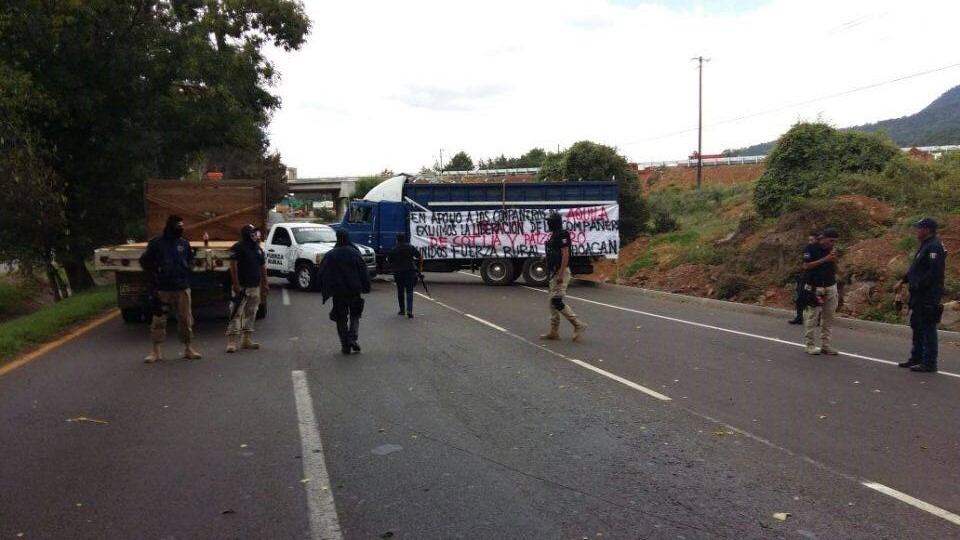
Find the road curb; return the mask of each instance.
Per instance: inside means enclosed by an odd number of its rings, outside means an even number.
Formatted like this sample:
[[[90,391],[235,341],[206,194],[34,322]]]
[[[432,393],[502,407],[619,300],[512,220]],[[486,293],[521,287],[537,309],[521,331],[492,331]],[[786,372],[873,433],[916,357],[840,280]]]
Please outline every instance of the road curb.
[[[636,295],[650,298],[713,308],[742,313],[757,314],[780,318],[784,317],[791,318],[796,314],[793,310],[733,302],[629,286],[609,283],[600,283],[593,281],[581,279],[577,279],[578,283],[590,286],[616,289]],[[851,329],[906,336],[912,336],[911,328],[904,324],[893,324],[842,317],[836,317],[835,326]],[[960,340],[960,332],[938,330],[940,336],[946,339]]]
[[[0,364],[0,377],[20,367],[67,343],[83,335],[120,315],[120,309],[113,308],[103,314],[80,325],[71,327],[69,332],[56,338],[55,340],[45,343],[32,351]]]

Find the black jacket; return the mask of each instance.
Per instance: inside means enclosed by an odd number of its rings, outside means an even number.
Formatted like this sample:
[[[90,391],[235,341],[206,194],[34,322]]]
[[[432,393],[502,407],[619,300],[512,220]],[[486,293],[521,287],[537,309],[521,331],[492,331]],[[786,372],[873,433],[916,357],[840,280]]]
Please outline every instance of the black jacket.
[[[388,256],[388,259],[391,264],[393,273],[412,272],[417,272],[417,263],[421,257],[419,251],[409,243],[398,243],[391,251]]]
[[[169,291],[184,290],[189,288],[194,256],[192,249],[188,240],[165,232],[149,241],[146,249],[139,259],[140,264],[151,283],[156,290]]]
[[[944,291],[946,251],[938,236],[932,236],[923,242],[915,256],[903,281],[908,283],[910,295],[909,306],[914,307],[926,304],[940,304]]]
[[[318,277],[324,303],[329,297],[351,297],[370,292],[370,281],[368,271],[358,248],[352,245],[338,245],[329,251],[321,260],[318,270]]]

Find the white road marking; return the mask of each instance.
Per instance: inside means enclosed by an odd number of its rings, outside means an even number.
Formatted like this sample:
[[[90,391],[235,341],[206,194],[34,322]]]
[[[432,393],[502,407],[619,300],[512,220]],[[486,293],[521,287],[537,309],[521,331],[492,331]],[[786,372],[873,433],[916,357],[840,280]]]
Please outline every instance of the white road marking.
[[[342,536],[329,479],[324,460],[323,448],[306,377],[304,371],[291,371],[302,447],[302,455],[304,482],[307,497],[311,535],[312,540],[340,540]]]
[[[671,401],[670,397],[607,371],[599,368],[581,360],[569,357],[560,353],[539,345],[490,322],[428,297],[416,291],[416,294],[441,306],[471,319],[496,329],[508,335],[533,347],[590,370],[605,377],[618,382],[662,401]]]
[[[956,525],[960,525],[960,516],[896,490],[879,483],[871,482],[861,482],[864,486],[894,498],[912,506],[946,520]]]
[[[282,299],[283,305],[288,306],[290,305],[290,299],[289,295],[288,290],[287,288],[283,288],[282,291]]]
[[[866,487],[874,490],[960,526],[960,516],[882,484],[870,481],[856,480]],[[570,298],[610,308],[704,328],[790,345],[803,346],[802,344],[787,341],[776,338],[743,332],[632,309],[567,295]],[[797,455],[814,466],[829,471],[847,479],[854,480],[851,476],[831,468],[820,462],[802,454],[797,454],[766,439],[725,423],[686,407],[681,407],[693,414],[729,428],[760,443],[791,455]],[[636,389],[664,400],[670,400],[670,398],[615,375],[607,372],[580,360],[570,358],[549,349],[543,349],[549,352]],[[880,363],[897,365],[893,362],[851,353],[840,353],[846,356]],[[957,373],[939,372],[948,376],[960,377]],[[547,292],[540,289],[524,286],[525,288],[538,292]],[[468,275],[473,275],[465,272],[459,272]]]
[[[609,308],[683,324],[767,341],[804,348],[805,344],[784,340],[779,338],[750,333],[706,324],[658,314],[605,303],[571,295],[566,295],[566,298],[577,300]],[[883,364],[896,366],[897,362],[882,359],[853,353],[840,352],[839,355]],[[960,374],[942,371],[938,374],[960,378]],[[543,293],[548,292],[532,287],[522,286],[530,290]]]
[[[496,325],[488,321],[481,318],[468,313],[464,313],[465,316],[501,332],[506,332],[508,331],[504,328]]]

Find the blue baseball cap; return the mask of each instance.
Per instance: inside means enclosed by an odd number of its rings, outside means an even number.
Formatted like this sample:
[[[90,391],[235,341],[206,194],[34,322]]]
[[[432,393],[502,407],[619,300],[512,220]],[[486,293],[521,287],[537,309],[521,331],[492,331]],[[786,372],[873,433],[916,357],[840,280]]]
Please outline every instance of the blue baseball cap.
[[[924,228],[932,230],[936,230],[938,227],[938,222],[932,218],[924,217],[917,222],[913,224],[913,228]]]

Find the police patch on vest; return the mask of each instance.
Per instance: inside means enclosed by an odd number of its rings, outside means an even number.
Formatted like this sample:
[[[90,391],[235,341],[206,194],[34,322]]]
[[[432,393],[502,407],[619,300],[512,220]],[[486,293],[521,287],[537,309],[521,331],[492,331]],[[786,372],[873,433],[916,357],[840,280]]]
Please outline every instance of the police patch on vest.
[[[937,258],[937,254],[936,252],[932,252],[929,254],[929,258],[931,259],[935,259]]]

